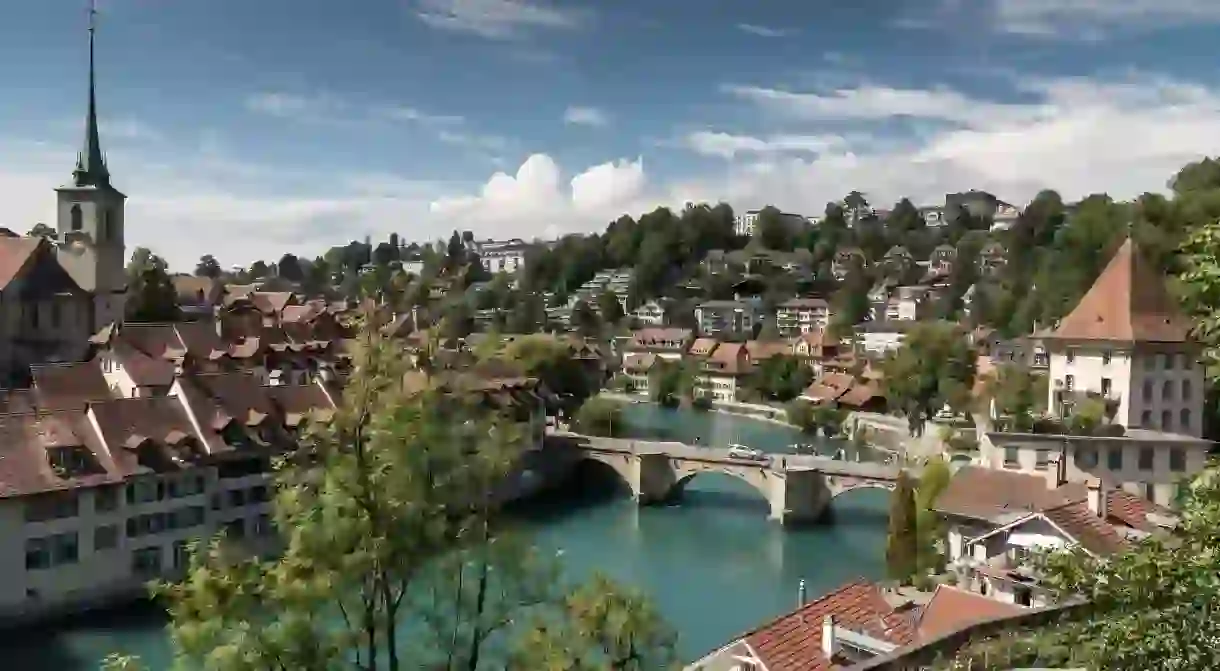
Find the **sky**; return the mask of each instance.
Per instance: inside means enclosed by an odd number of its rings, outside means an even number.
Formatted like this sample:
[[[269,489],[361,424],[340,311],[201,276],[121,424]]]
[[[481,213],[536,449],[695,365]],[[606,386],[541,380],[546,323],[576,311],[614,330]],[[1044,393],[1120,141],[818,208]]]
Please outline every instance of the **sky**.
[[[1021,206],[1042,188],[1056,188],[1069,200],[1104,191],[1119,199],[1159,190],[1183,163],[1220,152],[1220,75],[1213,48],[1220,38],[1220,2],[1209,0],[621,0],[610,2],[570,0],[98,0],[97,73],[102,140],[115,185],[128,195],[126,246],[146,246],[186,273],[202,254],[213,254],[226,266],[293,253],[311,257],[353,239],[435,240],[458,228],[482,238],[541,237],[601,230],[616,217],[691,202],[728,202],[740,211],[770,205],[810,216],[854,189],[881,207],[907,196],[920,205],[942,203],[944,193],[976,188]],[[67,182],[81,143],[86,92],[87,0],[7,0],[0,23],[0,225],[22,233],[54,217],[54,187]]]

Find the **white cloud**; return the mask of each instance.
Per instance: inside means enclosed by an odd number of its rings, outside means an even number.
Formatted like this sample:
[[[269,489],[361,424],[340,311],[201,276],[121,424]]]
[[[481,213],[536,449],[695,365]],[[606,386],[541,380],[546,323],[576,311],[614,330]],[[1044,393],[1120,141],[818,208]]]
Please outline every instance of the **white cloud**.
[[[575,125],[582,125],[596,127],[604,127],[608,125],[610,121],[609,116],[603,111],[597,108],[592,107],[570,106],[565,111],[563,119],[565,123]]]
[[[491,39],[506,39],[518,36],[521,31],[533,28],[554,29],[570,29],[579,26],[584,15],[580,12],[558,8],[526,0],[417,0],[419,19],[433,28],[474,34]]]
[[[740,135],[711,131],[696,131],[683,137],[680,144],[699,154],[730,159],[742,155],[761,155],[785,153],[822,153],[845,145],[847,139],[837,135],[786,135],[782,134],[763,137]]]
[[[756,36],[768,38],[775,38],[784,37],[790,35],[790,31],[763,26],[755,24],[743,23],[739,23],[736,27],[742,31]]]
[[[1120,32],[1144,32],[1184,26],[1220,23],[1220,4],[1210,0],[940,0],[940,4],[928,13],[901,17],[892,24],[897,27],[928,30],[957,30],[964,21],[974,27],[981,24],[997,32],[1025,37],[1099,40]]]
[[[251,111],[272,116],[286,118],[300,118],[316,116],[337,111],[338,102],[330,98],[322,96],[314,97],[308,97],[278,92],[267,92],[253,95],[247,98],[245,102],[247,108]]]
[[[177,269],[189,271],[200,254],[213,253],[225,264],[275,258],[286,251],[313,256],[333,245],[370,235],[379,240],[392,231],[415,240],[435,239],[455,228],[469,228],[481,236],[528,237],[597,230],[625,212],[637,215],[658,206],[725,199],[742,209],[770,203],[790,211],[813,213],[853,189],[887,205],[906,195],[923,204],[941,201],[944,193],[971,188],[986,189],[1011,202],[1023,203],[1043,188],[1056,188],[1069,200],[1102,190],[1122,199],[1161,189],[1182,164],[1208,154],[1220,156],[1220,89],[1166,78],[1135,75],[1117,80],[1074,78],[1017,80],[1016,91],[1031,98],[1025,105],[1004,104],[945,89],[879,97],[869,86],[839,90],[828,98],[861,101],[858,106],[812,104],[816,114],[786,115],[782,132],[742,134],[708,132],[699,139],[704,152],[730,158],[729,165],[718,164],[704,176],[687,174],[664,180],[646,171],[643,159],[561,168],[550,155],[532,154],[516,171],[496,172],[482,187],[408,181],[392,174],[316,174],[288,166],[250,164],[213,137],[197,148],[163,140],[133,141],[110,149],[108,155],[117,186],[129,194],[128,247],[147,246],[166,256]],[[54,187],[67,180],[76,152],[77,129],[71,128],[44,144],[0,138],[0,202],[6,203],[4,226],[23,232],[39,221],[54,221]],[[899,142],[838,140],[823,127],[837,118],[883,120],[887,111],[954,123]],[[778,98],[764,96],[745,98],[783,114]],[[787,104],[807,113],[810,101],[798,97]]]

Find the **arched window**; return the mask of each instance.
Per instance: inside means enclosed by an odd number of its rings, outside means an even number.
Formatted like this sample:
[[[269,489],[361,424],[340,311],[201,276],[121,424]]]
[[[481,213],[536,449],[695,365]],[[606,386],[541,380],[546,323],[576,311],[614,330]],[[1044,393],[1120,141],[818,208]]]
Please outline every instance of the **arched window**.
[[[81,208],[79,204],[75,204],[71,207],[70,214],[70,225],[72,231],[81,231],[83,224],[83,216]]]

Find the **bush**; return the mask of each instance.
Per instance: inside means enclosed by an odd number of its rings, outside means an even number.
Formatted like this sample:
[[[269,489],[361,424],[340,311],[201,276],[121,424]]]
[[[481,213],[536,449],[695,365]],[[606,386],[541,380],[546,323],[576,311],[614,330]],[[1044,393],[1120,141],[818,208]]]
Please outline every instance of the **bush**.
[[[786,420],[790,424],[797,427],[807,433],[816,433],[818,427],[815,421],[815,414],[813,406],[808,402],[800,400],[793,400],[785,405]]]
[[[703,395],[694,397],[691,403],[691,407],[696,410],[705,412],[711,410],[714,406],[712,399],[708,396],[701,396]]]
[[[619,404],[609,400],[600,398],[590,398],[578,410],[575,417],[574,427],[579,433],[595,436],[614,437],[623,433],[626,428],[624,423],[622,409]]]

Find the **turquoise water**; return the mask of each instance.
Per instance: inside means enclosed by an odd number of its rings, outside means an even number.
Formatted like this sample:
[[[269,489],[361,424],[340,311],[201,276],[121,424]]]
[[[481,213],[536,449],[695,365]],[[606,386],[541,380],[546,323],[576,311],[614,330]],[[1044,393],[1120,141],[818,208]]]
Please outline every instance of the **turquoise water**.
[[[796,606],[798,580],[805,579],[811,596],[858,577],[876,578],[882,576],[887,500],[887,493],[870,489],[848,492],[834,501],[832,520],[812,528],[786,531],[766,519],[768,510],[762,496],[745,483],[726,475],[704,474],[690,483],[681,502],[671,506],[638,508],[605,472],[593,467],[578,473],[579,482],[561,492],[521,506],[519,512],[542,546],[559,551],[566,569],[575,576],[597,569],[648,592],[667,619],[681,632],[680,651],[689,660]],[[32,631],[10,632],[0,638],[0,646],[10,667],[24,671],[93,671],[109,651],[137,653],[155,670],[167,667],[170,654],[161,616],[151,607],[90,615]],[[692,442],[696,436],[717,447],[734,442],[769,451],[786,451],[790,443],[811,441],[788,427],[737,416],[661,409],[645,404],[624,408],[637,436]]]

